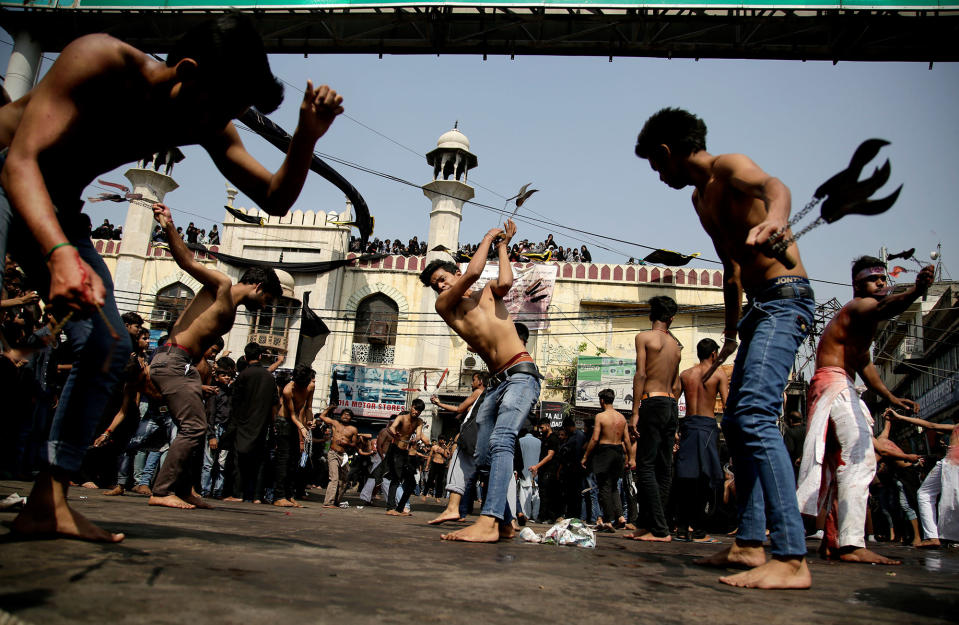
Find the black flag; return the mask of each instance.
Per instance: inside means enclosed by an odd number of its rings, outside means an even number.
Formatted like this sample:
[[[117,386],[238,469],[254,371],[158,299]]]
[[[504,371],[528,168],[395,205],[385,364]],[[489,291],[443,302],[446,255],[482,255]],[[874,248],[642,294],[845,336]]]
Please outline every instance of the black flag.
[[[328,405],[337,406],[339,402],[338,375],[338,373],[334,370],[332,377]]]
[[[324,346],[330,331],[326,324],[309,308],[309,300],[310,292],[305,292],[303,298],[300,331],[297,350],[296,365],[303,364],[312,368],[313,363],[320,349]]]

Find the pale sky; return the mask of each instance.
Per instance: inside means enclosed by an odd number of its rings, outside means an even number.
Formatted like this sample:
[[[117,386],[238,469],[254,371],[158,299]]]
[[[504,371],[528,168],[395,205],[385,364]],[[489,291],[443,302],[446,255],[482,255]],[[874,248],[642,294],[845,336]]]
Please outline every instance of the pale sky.
[[[915,246],[922,260],[941,241],[946,269],[959,277],[957,200],[949,188],[959,172],[959,64],[871,63],[660,59],[541,57],[418,56],[276,55],[270,59],[275,74],[300,88],[308,78],[331,85],[344,96],[346,113],[317,144],[317,151],[422,185],[433,175],[423,156],[457,120],[480,164],[470,175],[478,202],[499,207],[527,181],[540,190],[518,213],[519,238],[543,240],[550,231],[561,245],[587,243],[596,262],[620,262],[649,253],[646,249],[528,222],[542,219],[632,242],[717,258],[692,209],[689,190],[670,190],[633,152],[636,136],[647,117],[664,106],[681,106],[703,117],[709,129],[707,147],[711,153],[742,152],[791,187],[795,214],[819,184],[845,167],[857,144],[876,136],[891,141],[873,165],[890,158],[893,176],[879,196],[904,183],[899,202],[886,214],[874,217],[851,216],[813,231],[800,240],[801,253],[811,278],[848,283],[851,258],[876,253],[883,244],[892,252]],[[406,239],[426,236],[430,203],[421,190],[331,162],[362,193],[376,219],[375,237]],[[224,181],[202,149],[191,147],[173,173],[181,187],[166,198],[178,223],[196,222],[203,228],[223,218]],[[302,210],[342,210],[345,198],[330,184],[312,173],[295,207]],[[498,220],[488,209],[468,205],[464,210],[460,242],[477,242]],[[257,137],[240,133],[249,150],[269,168],[277,168],[283,155]],[[286,102],[271,118],[292,132],[301,93],[288,86]],[[122,224],[127,206],[105,202],[85,207],[96,225],[106,218]],[[850,287],[814,283],[818,300],[850,298]],[[6,67],[11,47],[0,44],[0,67]],[[125,183],[121,168],[102,178]],[[104,140],[131,129],[104,129]],[[689,266],[716,267],[697,259]],[[915,263],[896,261],[911,270]]]

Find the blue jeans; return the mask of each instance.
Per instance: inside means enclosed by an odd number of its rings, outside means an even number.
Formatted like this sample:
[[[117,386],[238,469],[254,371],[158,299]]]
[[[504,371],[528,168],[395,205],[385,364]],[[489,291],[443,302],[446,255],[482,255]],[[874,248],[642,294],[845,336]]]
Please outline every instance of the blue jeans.
[[[736,486],[739,524],[736,540],[763,542],[768,521],[772,555],[787,557],[804,557],[807,551],[804,528],[798,507],[793,467],[777,424],[782,408],[782,396],[799,345],[812,326],[814,299],[796,298],[752,303],[739,323],[740,346],[736,358],[722,428],[732,455]]]
[[[522,373],[515,373],[499,384],[488,390],[484,401],[475,416],[478,428],[475,456],[477,467],[489,466],[490,470],[487,489],[481,514],[508,522],[513,518],[507,499],[509,482],[513,472],[513,455],[519,431],[540,394],[540,378]]]
[[[215,457],[209,446],[209,437],[204,448],[204,459],[201,477],[201,493],[205,498],[212,494],[216,499],[222,496],[224,482],[229,451],[225,449],[219,448]],[[223,425],[214,425],[214,438],[221,439],[223,434]],[[217,468],[214,480],[214,464]]]
[[[82,258],[102,280],[106,293],[102,311],[120,340],[114,341],[103,318],[97,313],[86,319],[71,321],[64,326],[70,350],[72,368],[63,387],[42,458],[51,467],[69,473],[78,472],[88,448],[94,440],[98,423],[132,350],[128,332],[120,317],[114,297],[112,276],[87,235],[65,227],[67,236]],[[42,253],[19,219],[15,219],[12,207],[4,191],[0,187],[0,260],[9,251],[27,274],[39,284],[49,284],[49,275]],[[6,160],[0,156],[0,166]]]

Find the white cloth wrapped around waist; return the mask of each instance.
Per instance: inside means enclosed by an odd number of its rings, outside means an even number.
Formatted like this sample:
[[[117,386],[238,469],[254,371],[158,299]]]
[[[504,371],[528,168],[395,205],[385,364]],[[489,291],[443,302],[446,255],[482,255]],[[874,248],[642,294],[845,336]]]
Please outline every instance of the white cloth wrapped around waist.
[[[801,514],[814,516],[818,514],[818,501],[822,482],[823,466],[830,413],[837,400],[848,406],[859,403],[862,411],[871,422],[868,409],[859,397],[853,381],[841,367],[822,367],[817,369],[810,383],[808,394],[808,406],[809,416],[797,486],[797,497]]]

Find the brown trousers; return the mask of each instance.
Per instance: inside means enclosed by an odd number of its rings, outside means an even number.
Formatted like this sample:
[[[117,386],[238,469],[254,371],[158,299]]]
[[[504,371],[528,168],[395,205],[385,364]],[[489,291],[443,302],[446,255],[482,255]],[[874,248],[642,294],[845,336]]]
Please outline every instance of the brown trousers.
[[[325,492],[324,505],[339,505],[342,493],[345,489],[347,482],[349,469],[348,464],[344,466],[341,461],[343,455],[331,449],[327,453],[328,473],[330,478]]]
[[[152,493],[157,496],[166,496],[172,493],[182,498],[190,497],[195,480],[193,454],[201,448],[205,439],[207,428],[206,412],[202,397],[202,382],[198,371],[193,367],[190,355],[178,348],[170,348],[170,351],[158,353],[150,364],[150,376],[163,395],[172,416],[178,427],[178,432],[171,444],[165,460],[158,472]]]

